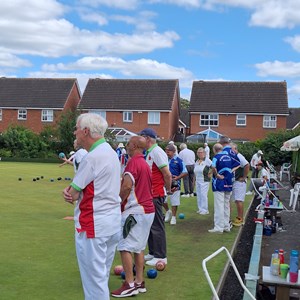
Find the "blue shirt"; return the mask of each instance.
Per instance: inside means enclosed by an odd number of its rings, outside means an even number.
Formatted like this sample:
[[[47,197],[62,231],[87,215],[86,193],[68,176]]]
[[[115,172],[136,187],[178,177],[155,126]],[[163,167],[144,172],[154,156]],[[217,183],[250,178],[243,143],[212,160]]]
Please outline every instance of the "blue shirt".
[[[173,158],[169,159],[169,169],[170,171],[173,176],[178,176],[183,173],[187,173],[187,170],[185,165],[182,159],[175,155]],[[180,188],[180,186],[181,180],[178,180],[178,188]]]
[[[233,180],[232,165],[232,159],[228,153],[228,152],[223,150],[215,155],[213,158],[212,163],[212,167],[216,168],[218,174],[219,174],[225,177],[222,179],[216,178],[215,174],[212,179],[212,188],[213,192],[218,191],[223,192],[228,191],[232,191]]]

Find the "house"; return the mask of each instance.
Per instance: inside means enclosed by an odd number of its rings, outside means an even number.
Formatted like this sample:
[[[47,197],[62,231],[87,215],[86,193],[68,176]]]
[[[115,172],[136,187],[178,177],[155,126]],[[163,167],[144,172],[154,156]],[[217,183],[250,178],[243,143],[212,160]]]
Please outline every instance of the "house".
[[[289,116],[287,118],[287,129],[289,130],[293,130],[297,128],[299,128],[300,124],[300,108],[289,108]]]
[[[57,122],[61,113],[70,110],[75,111],[80,100],[81,95],[79,87],[76,79],[25,78],[6,78],[2,77],[0,80],[0,132],[4,131],[11,125],[18,125],[23,126],[36,132],[41,132],[46,125],[52,125]]]
[[[173,140],[178,130],[179,114],[179,80],[152,80],[142,79],[138,80],[134,79],[96,79],[89,80],[80,102],[79,109],[84,112],[92,112],[101,114],[107,121],[110,128],[115,127],[122,128],[131,132],[136,133],[147,127],[153,128],[162,140]]]
[[[252,141],[265,138],[268,133],[286,128],[287,120],[287,116],[289,115],[287,93],[287,86],[285,81],[281,82],[239,82],[217,81],[194,81],[193,84],[190,102],[190,133],[193,134],[201,132],[207,129],[211,129],[222,134],[227,135],[233,140]]]

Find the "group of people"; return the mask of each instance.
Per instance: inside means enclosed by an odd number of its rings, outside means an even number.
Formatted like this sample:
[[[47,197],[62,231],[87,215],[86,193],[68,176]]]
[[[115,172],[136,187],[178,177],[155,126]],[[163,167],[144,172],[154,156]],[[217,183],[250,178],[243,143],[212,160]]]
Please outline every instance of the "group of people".
[[[195,184],[198,200],[199,214],[209,214],[207,196],[210,178],[212,178],[212,187],[214,194],[214,228],[208,232],[221,233],[229,230],[230,202],[231,190],[235,200],[242,202],[246,192],[246,179],[250,164],[238,153],[236,144],[230,144],[229,137],[222,137],[219,142],[213,146],[214,157],[210,160],[207,145],[197,151],[198,160],[196,161],[185,144],[181,145],[179,155],[174,143],[169,143],[163,150],[157,143],[157,133],[151,128],[145,128],[136,136],[131,137],[126,146],[128,159],[120,180],[121,166],[118,154],[105,140],[104,135],[108,125],[105,119],[98,114],[84,113],[77,118],[75,131],[76,141],[75,149],[85,149],[86,153],[81,160],[71,184],[64,189],[63,196],[66,202],[74,204],[75,242],[76,252],[84,293],[86,300],[99,299],[105,300],[114,297],[126,297],[146,292],[144,277],[144,262],[150,266],[155,266],[159,260],[167,265],[167,247],[164,221],[170,221],[170,225],[175,225],[177,209],[180,204],[180,184],[182,178],[189,195],[193,195]],[[121,259],[125,274],[125,280],[120,288],[110,293],[108,285],[109,276],[116,250],[120,252]],[[238,211],[240,220],[243,219],[242,205]],[[168,205],[167,196],[170,196],[171,210]],[[149,252],[144,254],[147,244]],[[135,266],[135,278],[133,272],[133,262]]]
[[[171,195],[179,189],[178,185],[172,188],[172,176],[169,169],[168,154],[156,144],[157,134],[152,128],[147,128],[131,138],[126,147],[129,158],[120,181],[121,166],[117,153],[105,140],[104,134],[108,126],[107,122],[100,115],[89,113],[78,116],[74,133],[77,145],[87,151],[70,185],[64,189],[63,194],[65,201],[75,205],[74,213],[76,253],[85,297],[86,300],[97,299],[109,299],[111,295],[115,297],[126,297],[146,292],[143,272],[145,259],[147,265],[154,266],[160,260],[167,264],[166,241],[163,208],[166,194]],[[116,249],[120,252],[122,262],[125,273],[125,280],[120,288],[110,293],[108,286],[109,275]],[[133,276],[133,259],[135,265],[136,277]],[[143,254],[148,242],[148,255]],[[143,149],[147,150],[145,159]]]

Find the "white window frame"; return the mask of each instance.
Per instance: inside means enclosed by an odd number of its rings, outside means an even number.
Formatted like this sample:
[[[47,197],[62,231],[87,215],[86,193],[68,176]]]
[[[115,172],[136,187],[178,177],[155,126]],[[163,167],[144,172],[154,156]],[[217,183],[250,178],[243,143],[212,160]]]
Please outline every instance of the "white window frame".
[[[151,111],[153,112],[148,112],[148,124],[160,124],[160,112],[158,111]]]
[[[18,109],[18,120],[27,120],[27,109]]]
[[[208,127],[206,126],[213,127],[218,127],[219,125],[219,115],[217,114],[212,113],[210,114],[200,114],[199,123],[200,127]]]
[[[246,126],[247,117],[246,114],[237,114],[236,117],[236,126]]]
[[[123,114],[123,122],[133,122],[133,112],[131,111],[124,111]]]
[[[41,121],[44,122],[53,122],[53,117],[54,115],[53,110],[47,109],[43,109],[41,113]]]
[[[263,118],[263,128],[277,128],[277,116],[275,115],[264,115]]]
[[[1,108],[0,109],[0,121],[2,121],[2,116],[3,112]]]
[[[93,113],[98,114],[105,119],[106,119],[106,111],[102,110],[89,110],[89,113]]]

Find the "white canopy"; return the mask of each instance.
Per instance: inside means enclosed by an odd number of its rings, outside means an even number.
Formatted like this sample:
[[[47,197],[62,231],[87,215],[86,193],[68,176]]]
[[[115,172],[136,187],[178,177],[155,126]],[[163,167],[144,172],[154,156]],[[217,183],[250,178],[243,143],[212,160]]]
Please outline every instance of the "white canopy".
[[[298,151],[300,148],[300,135],[298,136],[297,136],[285,142],[284,143],[282,147],[279,149],[282,151]]]

